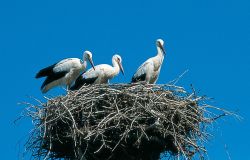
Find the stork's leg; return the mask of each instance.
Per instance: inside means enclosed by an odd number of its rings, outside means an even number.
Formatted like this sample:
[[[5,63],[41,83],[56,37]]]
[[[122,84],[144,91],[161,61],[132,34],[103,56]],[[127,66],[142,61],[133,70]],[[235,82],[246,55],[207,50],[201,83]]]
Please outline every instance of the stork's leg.
[[[70,88],[70,84],[71,84],[69,79],[67,79],[66,88],[67,93],[68,93]]]
[[[69,90],[69,85],[66,86],[67,94]]]
[[[67,80],[66,83],[66,91],[68,94],[70,87],[70,86]]]

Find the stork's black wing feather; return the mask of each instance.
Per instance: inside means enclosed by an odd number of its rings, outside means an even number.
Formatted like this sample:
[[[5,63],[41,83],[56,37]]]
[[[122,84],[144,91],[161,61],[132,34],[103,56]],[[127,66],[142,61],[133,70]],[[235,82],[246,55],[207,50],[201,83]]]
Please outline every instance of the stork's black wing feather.
[[[133,83],[141,81],[145,81],[146,79],[146,73],[145,69],[146,69],[149,64],[150,66],[150,62],[147,62],[147,61],[143,63],[137,70],[134,74],[131,81]]]
[[[47,76],[47,77],[43,83],[41,87],[41,89],[48,84],[65,76],[68,72],[67,71],[64,71],[60,72],[55,72],[57,73],[52,72],[52,73],[48,75],[50,76]]]
[[[145,81],[146,79],[146,73],[142,74],[138,76],[133,76],[131,82],[134,83],[141,81]]]
[[[83,75],[83,74],[79,76],[76,80],[73,86],[70,87],[70,90],[76,90],[80,89],[83,85],[86,85],[93,84],[98,77],[88,78],[84,78]]]
[[[42,69],[36,74],[35,78],[39,78],[52,75],[53,73],[53,69],[57,63],[56,63],[52,65]]]

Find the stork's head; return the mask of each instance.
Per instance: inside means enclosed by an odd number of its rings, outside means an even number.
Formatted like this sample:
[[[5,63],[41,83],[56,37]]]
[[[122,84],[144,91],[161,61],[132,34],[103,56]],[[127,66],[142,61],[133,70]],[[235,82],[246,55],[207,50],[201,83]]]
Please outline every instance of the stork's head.
[[[122,60],[121,55],[120,57],[117,53],[116,55],[114,55],[112,59],[117,62],[118,65],[123,75],[124,75],[124,70],[122,64]]]
[[[166,53],[164,47],[164,41],[161,39],[157,39],[156,42],[156,46],[160,48],[165,55]]]
[[[92,53],[89,51],[85,51],[84,54],[84,60],[88,60],[95,71],[95,69],[94,64],[92,58]]]

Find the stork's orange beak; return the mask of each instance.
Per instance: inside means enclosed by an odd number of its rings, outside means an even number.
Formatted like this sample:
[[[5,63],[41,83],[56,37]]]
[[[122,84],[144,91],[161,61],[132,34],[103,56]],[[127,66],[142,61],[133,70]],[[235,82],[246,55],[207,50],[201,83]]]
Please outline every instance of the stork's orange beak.
[[[164,47],[163,48],[162,44],[159,43],[159,46],[164,54],[165,56],[166,53]]]
[[[95,67],[92,59],[93,58],[89,59],[89,61],[93,69],[95,70]]]
[[[124,70],[122,65],[120,61],[118,61],[118,64],[121,71],[124,76]]]

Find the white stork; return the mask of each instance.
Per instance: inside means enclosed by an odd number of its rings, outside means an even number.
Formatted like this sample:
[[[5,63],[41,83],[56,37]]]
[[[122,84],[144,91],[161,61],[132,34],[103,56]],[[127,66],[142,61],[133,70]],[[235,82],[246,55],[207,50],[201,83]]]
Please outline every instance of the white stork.
[[[87,59],[95,70],[92,58],[92,53],[89,51],[85,51],[83,54],[83,62],[81,59],[75,58],[70,58],[64,59],[56,63],[41,70],[36,74],[36,78],[46,77],[46,78],[41,87],[42,93],[46,93],[48,91],[52,88],[56,86],[62,85],[66,85],[68,90],[70,86],[77,78],[83,71],[85,71],[87,64]]]
[[[166,53],[163,46],[164,45],[164,41],[161,39],[157,39],[156,42],[157,51],[157,55],[154,57],[150,58],[141,65],[134,74],[131,82],[133,83],[141,81],[144,81],[149,84],[155,84],[159,76],[162,63],[164,59],[164,56]]]
[[[124,71],[122,65],[122,60],[120,56],[116,54],[112,57],[112,61],[113,67],[107,64],[102,64],[95,66],[95,70],[92,69],[92,68],[87,71],[78,77],[74,85],[69,89],[74,90],[80,89],[83,85],[94,84],[104,84],[108,83],[110,79],[119,74],[120,70],[124,76]]]

